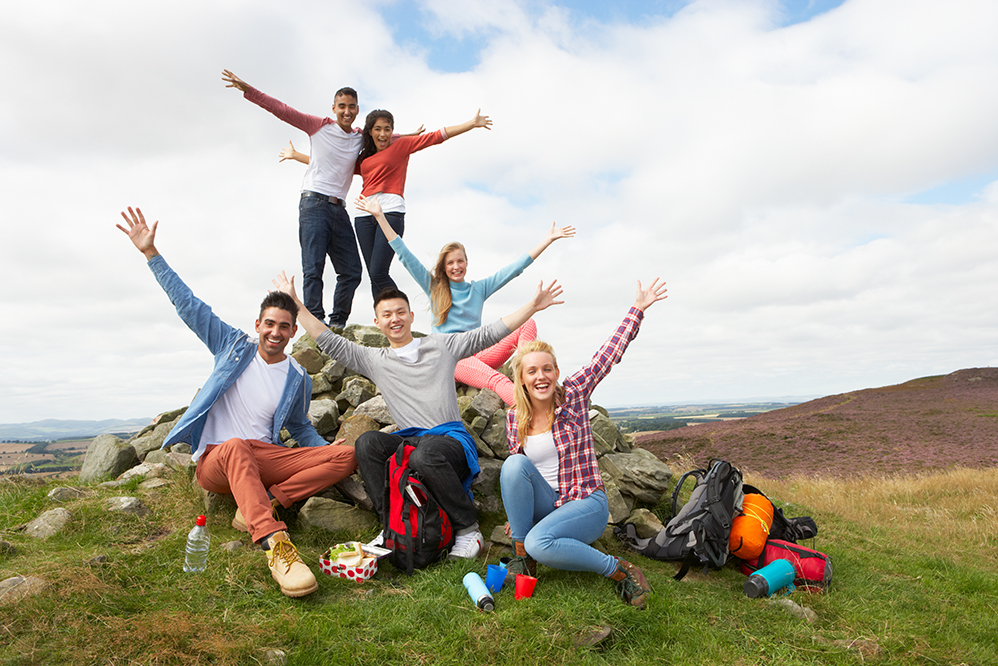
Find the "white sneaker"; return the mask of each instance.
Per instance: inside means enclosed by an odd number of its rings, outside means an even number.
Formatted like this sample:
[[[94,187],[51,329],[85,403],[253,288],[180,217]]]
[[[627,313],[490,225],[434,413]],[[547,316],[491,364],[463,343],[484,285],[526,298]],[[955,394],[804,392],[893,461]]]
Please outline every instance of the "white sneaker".
[[[461,558],[468,559],[473,559],[478,557],[485,539],[480,531],[476,530],[467,534],[456,536],[455,543],[448,556],[451,559]]]

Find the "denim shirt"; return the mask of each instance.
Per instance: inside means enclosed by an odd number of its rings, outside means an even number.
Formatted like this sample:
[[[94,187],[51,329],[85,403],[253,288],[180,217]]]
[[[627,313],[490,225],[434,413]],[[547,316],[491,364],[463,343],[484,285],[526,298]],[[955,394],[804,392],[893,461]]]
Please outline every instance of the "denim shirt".
[[[214,404],[236,381],[258,352],[257,342],[249,337],[246,333],[227,324],[214,314],[208,305],[196,297],[190,289],[169,266],[162,256],[157,255],[147,262],[149,267],[175,307],[180,317],[214,355],[214,367],[210,376],[164,441],[162,448],[167,448],[179,442],[187,442],[194,454],[201,445],[201,438],[209,410]],[[301,446],[322,446],[328,444],[315,430],[308,418],[308,410],[311,400],[312,380],[292,357],[282,397],[274,416],[271,441],[280,446],[280,431],[284,426]]]

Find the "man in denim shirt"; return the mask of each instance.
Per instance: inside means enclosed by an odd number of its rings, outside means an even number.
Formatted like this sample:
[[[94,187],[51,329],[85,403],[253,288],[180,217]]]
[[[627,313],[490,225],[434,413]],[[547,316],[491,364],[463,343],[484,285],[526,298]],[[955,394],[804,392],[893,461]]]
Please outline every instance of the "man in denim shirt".
[[[222,321],[188,288],[154,247],[158,221],[148,227],[140,210],[129,209],[121,214],[128,226],[117,225],[147,259],[148,265],[184,321],[216,357],[212,374],[164,441],[163,449],[184,441],[191,446],[198,484],[209,491],[234,495],[238,508],[232,527],[248,531],[267,554],[271,572],[284,594],[297,598],[314,592],[319,584],[287,536],[286,524],[274,514],[278,504],[287,507],[340,481],[357,467],[353,448],[327,444],[307,419],[312,387],[310,376],[284,351],[296,331],[297,304],[284,294],[273,292],[264,299],[256,326],[258,341]],[[288,448],[281,445],[280,430],[285,427],[302,448]]]

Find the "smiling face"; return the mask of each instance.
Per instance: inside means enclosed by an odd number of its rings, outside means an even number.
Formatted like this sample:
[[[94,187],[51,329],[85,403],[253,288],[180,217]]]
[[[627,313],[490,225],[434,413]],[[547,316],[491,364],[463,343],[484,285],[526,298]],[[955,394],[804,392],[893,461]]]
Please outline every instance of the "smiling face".
[[[264,310],[255,324],[255,329],[259,336],[258,347],[259,354],[268,364],[280,362],[286,358],[284,350],[297,330],[293,315],[286,310],[275,307],[271,307]]]
[[[467,265],[467,261],[465,253],[462,249],[454,249],[447,253],[444,259],[444,271],[450,281],[455,282],[463,282],[465,278]]]
[[[371,135],[377,152],[381,152],[391,144],[393,129],[393,124],[389,119],[382,117],[377,119],[371,129]]]
[[[378,302],[375,307],[375,324],[388,339],[390,344],[394,348],[402,347],[410,343],[413,339],[411,332],[411,327],[414,320],[414,315],[404,298],[389,298]]]
[[[550,405],[554,400],[557,383],[560,374],[555,360],[551,354],[541,351],[526,353],[522,358],[520,369],[520,380],[526,391],[535,410]]]
[[[332,109],[336,119],[337,124],[346,132],[352,131],[353,124],[357,117],[359,112],[359,108],[357,98],[349,95],[339,95],[334,98]]]

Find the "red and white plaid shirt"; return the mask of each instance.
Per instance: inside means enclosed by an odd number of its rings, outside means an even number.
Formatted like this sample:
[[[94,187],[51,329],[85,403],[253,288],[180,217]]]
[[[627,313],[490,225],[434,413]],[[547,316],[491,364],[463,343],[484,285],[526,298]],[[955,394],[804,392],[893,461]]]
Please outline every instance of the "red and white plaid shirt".
[[[554,505],[559,506],[570,500],[584,499],[603,486],[593,445],[593,437],[589,417],[589,398],[598,384],[609,372],[612,366],[619,362],[628,345],[636,336],[643,318],[643,311],[632,307],[614,333],[594,356],[590,363],[564,381],[565,401],[555,408],[552,434],[559,456],[559,496]],[[507,436],[511,453],[522,453],[522,448],[518,440],[518,427],[515,407],[507,412]]]

